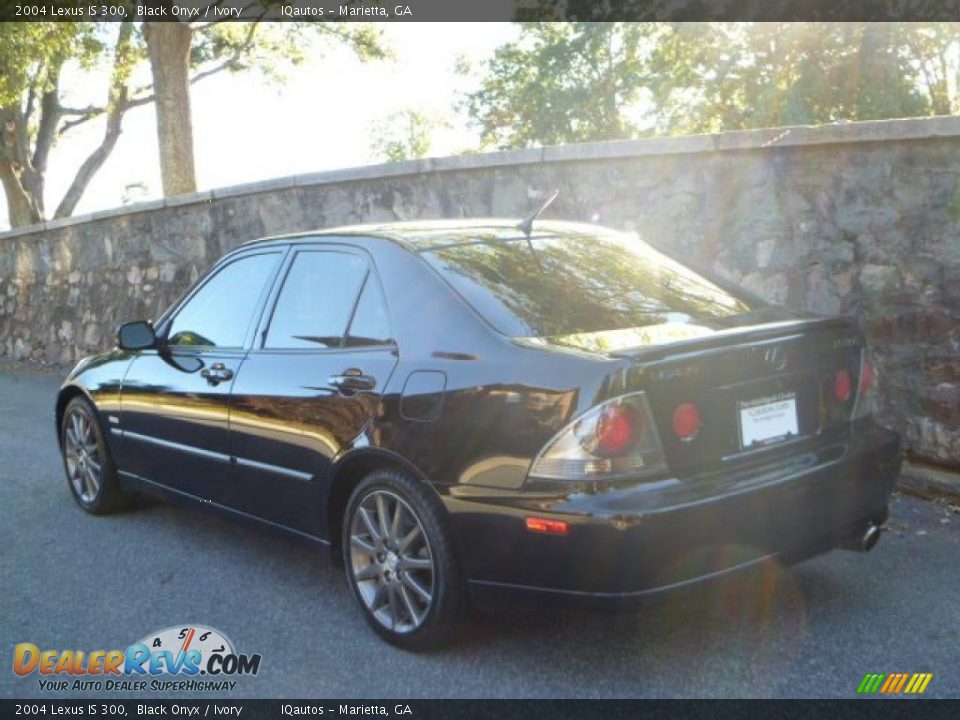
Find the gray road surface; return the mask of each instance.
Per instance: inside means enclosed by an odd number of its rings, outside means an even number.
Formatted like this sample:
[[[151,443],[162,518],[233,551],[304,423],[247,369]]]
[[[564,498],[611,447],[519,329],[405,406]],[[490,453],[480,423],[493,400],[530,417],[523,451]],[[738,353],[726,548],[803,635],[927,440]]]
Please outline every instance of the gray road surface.
[[[39,696],[37,674],[21,680],[10,671],[14,643],[31,641],[45,649],[122,649],[154,630],[183,623],[202,623],[225,632],[242,652],[263,654],[261,674],[240,681],[233,696],[362,698],[487,697],[851,697],[865,672],[934,672],[926,695],[960,697],[960,514],[946,504],[895,496],[889,530],[872,554],[835,552],[789,570],[767,567],[756,577],[632,614],[513,614],[476,616],[460,645],[441,653],[414,656],[389,647],[368,631],[339,572],[320,554],[299,542],[190,508],[159,503],[107,518],[89,517],[73,504],[63,476],[53,428],[53,403],[60,376],[8,368],[0,371],[0,581],[4,598],[0,622],[0,697]]]

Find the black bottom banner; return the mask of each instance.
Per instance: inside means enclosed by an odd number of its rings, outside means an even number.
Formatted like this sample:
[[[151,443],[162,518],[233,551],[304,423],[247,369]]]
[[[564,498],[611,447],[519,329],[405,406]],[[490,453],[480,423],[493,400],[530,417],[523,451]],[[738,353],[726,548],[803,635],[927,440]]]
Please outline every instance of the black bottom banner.
[[[240,718],[251,720],[282,718],[312,718],[385,717],[424,720],[467,720],[492,718],[498,720],[560,720],[566,718],[581,720],[649,717],[658,720],[701,718],[712,720],[766,718],[781,720],[827,720],[919,717],[953,719],[960,717],[960,701],[956,700],[757,700],[378,700],[371,701],[341,700],[97,700],[0,700],[0,718],[45,718],[64,717],[131,718],[158,717],[198,718]]]

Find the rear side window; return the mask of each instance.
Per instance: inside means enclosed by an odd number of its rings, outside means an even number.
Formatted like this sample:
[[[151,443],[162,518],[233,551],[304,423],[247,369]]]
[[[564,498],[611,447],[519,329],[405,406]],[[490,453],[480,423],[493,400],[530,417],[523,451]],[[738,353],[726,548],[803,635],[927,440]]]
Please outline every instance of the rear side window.
[[[280,253],[265,253],[243,257],[231,262],[220,269],[187,301],[174,317],[167,335],[169,345],[232,348],[242,347],[260,297],[280,258]]]
[[[273,349],[316,349],[340,347],[368,270],[367,262],[357,255],[328,251],[301,251],[296,254],[288,271],[275,305],[263,347]]]
[[[423,252],[423,256],[498,332],[515,337],[553,336],[651,326],[670,322],[685,323],[741,314],[756,309],[747,299],[717,286],[691,269],[672,260],[632,236],[612,233],[600,235],[575,234],[532,239],[533,253],[524,239],[451,246]]]
[[[380,285],[372,270],[367,277],[347,335],[346,342],[346,347],[357,347],[388,344],[391,340],[391,336],[386,305]]]

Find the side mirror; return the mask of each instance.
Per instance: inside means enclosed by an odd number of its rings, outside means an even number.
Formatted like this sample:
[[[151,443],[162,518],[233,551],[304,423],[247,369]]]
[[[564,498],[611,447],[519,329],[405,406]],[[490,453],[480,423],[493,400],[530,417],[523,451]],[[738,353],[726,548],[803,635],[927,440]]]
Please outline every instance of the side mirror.
[[[121,349],[130,350],[140,350],[154,347],[156,343],[156,337],[154,329],[152,325],[149,321],[134,321],[120,325],[117,330],[116,335],[117,344]]]

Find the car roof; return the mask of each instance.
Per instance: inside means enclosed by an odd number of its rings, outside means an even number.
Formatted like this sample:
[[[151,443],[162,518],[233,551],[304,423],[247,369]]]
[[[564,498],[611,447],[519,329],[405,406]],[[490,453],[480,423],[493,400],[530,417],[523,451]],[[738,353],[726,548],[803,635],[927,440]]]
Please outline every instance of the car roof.
[[[244,243],[241,247],[247,248],[255,245],[276,242],[314,242],[325,237],[359,236],[384,238],[395,242],[414,252],[420,252],[451,246],[524,239],[523,233],[518,227],[520,220],[491,218],[485,219],[416,221],[344,226],[265,238]],[[531,238],[593,236],[615,232],[610,229],[590,224],[561,221],[536,220]]]

